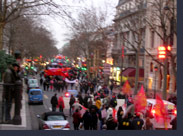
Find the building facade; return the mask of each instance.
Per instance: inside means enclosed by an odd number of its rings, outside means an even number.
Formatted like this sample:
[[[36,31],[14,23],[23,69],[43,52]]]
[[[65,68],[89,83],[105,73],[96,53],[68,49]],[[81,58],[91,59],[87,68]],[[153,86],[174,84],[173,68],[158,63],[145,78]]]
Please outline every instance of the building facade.
[[[146,90],[153,93],[155,89],[158,93],[163,91],[164,76],[164,72],[165,68],[167,68],[167,92],[170,93],[176,93],[176,46],[177,48],[176,34],[174,32],[176,24],[176,12],[175,14],[176,1],[172,0],[157,1],[149,0],[120,0],[116,8],[116,15],[114,20],[115,24],[115,41],[112,54],[114,61],[114,66],[121,67],[124,69],[131,67],[136,67],[136,58],[134,50],[135,46],[137,50],[138,48],[140,53],[139,58],[139,67],[144,69],[144,81],[143,83]],[[167,45],[171,45],[171,52],[167,55],[168,59],[167,67],[164,66],[164,60],[158,59],[158,47],[165,44],[165,40]],[[141,40],[138,40],[138,34],[135,35],[134,33],[138,33],[140,31],[135,31],[135,25],[137,30],[141,29]],[[124,48],[124,57],[122,61],[121,56],[123,51],[122,50],[122,45]],[[156,8],[158,6],[162,8],[159,12]],[[138,46],[137,40],[141,42],[141,46]],[[129,21],[132,25],[127,25]],[[135,24],[131,23],[135,20]],[[165,25],[163,29],[163,21]],[[156,21],[161,19],[161,16],[163,20]],[[172,23],[172,18],[173,20],[173,26]],[[171,11],[173,14],[171,15]]]

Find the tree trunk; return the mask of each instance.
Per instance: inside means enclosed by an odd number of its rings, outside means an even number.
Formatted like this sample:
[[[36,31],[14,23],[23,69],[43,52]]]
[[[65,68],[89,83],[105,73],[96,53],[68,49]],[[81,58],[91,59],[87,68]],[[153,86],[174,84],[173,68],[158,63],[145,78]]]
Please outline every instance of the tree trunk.
[[[139,73],[139,51],[137,51],[136,54],[136,68],[135,81],[135,86],[134,95],[138,94],[137,93],[138,87]]]
[[[0,22],[0,50],[4,49],[3,48],[3,31],[4,27],[3,23]]]

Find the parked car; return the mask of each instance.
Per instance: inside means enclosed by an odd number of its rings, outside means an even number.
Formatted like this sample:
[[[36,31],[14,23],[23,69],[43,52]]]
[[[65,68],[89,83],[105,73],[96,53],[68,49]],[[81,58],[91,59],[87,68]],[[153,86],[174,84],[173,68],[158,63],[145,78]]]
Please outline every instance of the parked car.
[[[29,99],[28,103],[30,104],[34,103],[38,103],[43,104],[43,93],[41,89],[30,89],[28,95],[29,98],[28,101]]]
[[[27,93],[29,93],[29,90],[32,89],[38,89],[39,87],[38,80],[36,79],[28,79],[27,89]]]
[[[70,125],[68,121],[66,119],[66,115],[65,117],[64,113],[60,112],[47,112],[43,113],[40,117],[40,115],[37,115],[37,116],[39,120],[39,130],[70,130]]]

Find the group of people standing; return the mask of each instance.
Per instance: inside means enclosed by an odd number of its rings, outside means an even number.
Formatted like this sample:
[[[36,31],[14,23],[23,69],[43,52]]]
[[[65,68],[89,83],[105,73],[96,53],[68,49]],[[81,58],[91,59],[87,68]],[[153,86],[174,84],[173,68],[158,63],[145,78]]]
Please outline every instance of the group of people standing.
[[[62,96],[59,97],[59,99],[57,99],[57,94],[55,93],[53,97],[52,95],[51,102],[50,100],[52,107],[52,111],[55,112],[58,107],[59,109],[59,111],[62,112],[63,112],[63,111],[65,107],[64,101]]]
[[[129,114],[125,115],[124,114],[122,107],[119,107],[118,111],[116,112],[115,108],[117,104],[116,102],[116,98],[113,96],[112,100],[108,97],[105,98],[109,99],[108,104],[107,102],[102,105],[102,103],[100,97],[98,97],[95,99],[95,103],[91,103],[91,101],[89,101],[88,106],[84,114],[82,115],[80,112],[80,108],[76,109],[72,116],[73,118],[73,122],[74,128],[75,130],[79,130],[83,125],[84,129],[85,130],[99,130],[97,129],[104,130],[117,130],[115,129],[122,130],[136,130],[149,129],[153,129],[153,126],[148,118],[145,124],[139,113],[136,113],[134,117],[130,112]]]

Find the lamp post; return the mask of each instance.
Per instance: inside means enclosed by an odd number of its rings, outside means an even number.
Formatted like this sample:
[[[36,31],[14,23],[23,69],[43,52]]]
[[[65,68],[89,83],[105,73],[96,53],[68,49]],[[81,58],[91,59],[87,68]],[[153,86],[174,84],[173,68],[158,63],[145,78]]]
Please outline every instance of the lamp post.
[[[158,71],[158,67],[156,66],[154,67],[155,73],[155,81],[154,94],[154,100],[156,97],[156,72]]]

